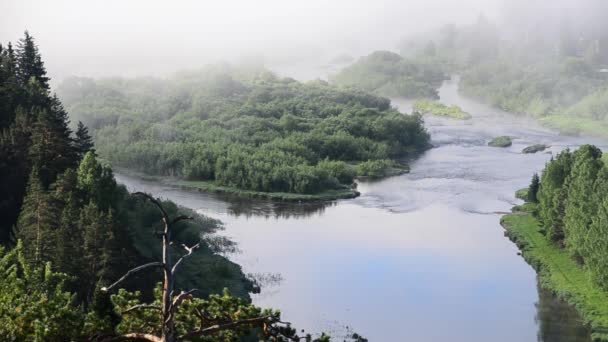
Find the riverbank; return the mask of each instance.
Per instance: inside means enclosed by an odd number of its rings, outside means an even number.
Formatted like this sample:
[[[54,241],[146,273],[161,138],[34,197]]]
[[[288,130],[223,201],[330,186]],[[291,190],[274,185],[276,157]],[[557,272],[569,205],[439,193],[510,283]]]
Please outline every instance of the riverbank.
[[[608,122],[601,121],[578,117],[574,117],[562,115],[552,115],[554,116],[549,116],[539,119],[540,123],[549,128],[554,129],[566,135],[572,135],[576,136],[583,135],[591,136],[601,138],[608,138]]]
[[[304,194],[276,192],[263,192],[239,189],[232,187],[220,186],[211,181],[195,181],[181,180],[177,178],[170,178],[162,176],[150,175],[128,169],[115,167],[114,169],[119,173],[144,180],[156,182],[163,184],[180,188],[186,190],[191,190],[209,193],[213,193],[224,194],[244,198],[254,198],[288,202],[304,202],[327,201],[342,199],[349,199],[358,197],[361,194],[355,189],[349,188],[329,190],[315,194]]]
[[[349,188],[329,190],[314,194],[307,194],[276,192],[265,192],[246,190],[230,187],[220,186],[211,181],[196,181],[177,180],[169,182],[169,184],[177,186],[183,189],[226,194],[247,198],[257,198],[289,202],[326,201],[355,198],[361,194],[354,189]]]
[[[534,204],[526,203],[526,205],[514,207],[514,213],[501,217],[501,224],[506,230],[505,235],[518,246],[524,259],[537,271],[542,287],[551,291],[576,308],[585,324],[591,328],[593,341],[608,341],[608,293],[599,288],[590,278],[587,272],[572,259],[567,252],[551,244],[546,238],[538,220],[530,213],[534,208]]]

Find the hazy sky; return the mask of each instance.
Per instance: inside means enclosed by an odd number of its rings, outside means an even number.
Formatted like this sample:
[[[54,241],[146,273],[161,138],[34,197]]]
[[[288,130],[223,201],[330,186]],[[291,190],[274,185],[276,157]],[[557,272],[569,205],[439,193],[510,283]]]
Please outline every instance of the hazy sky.
[[[343,52],[362,54],[377,48],[394,48],[399,38],[409,33],[426,30],[446,22],[470,22],[482,12],[491,17],[495,14],[498,0],[309,0],[300,1],[280,0],[223,0],[219,1],[191,0],[163,1],[141,0],[0,0],[0,42],[16,41],[26,28],[36,37],[51,76],[62,78],[71,75],[126,75],[163,74],[179,69],[196,67],[222,59],[239,60],[254,56],[272,58],[274,62],[294,59],[309,60]]]

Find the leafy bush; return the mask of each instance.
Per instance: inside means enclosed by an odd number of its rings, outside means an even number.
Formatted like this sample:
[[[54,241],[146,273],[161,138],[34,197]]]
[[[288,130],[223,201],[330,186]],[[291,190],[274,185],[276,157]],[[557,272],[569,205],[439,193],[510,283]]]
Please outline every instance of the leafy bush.
[[[447,106],[441,103],[432,101],[425,100],[421,100],[416,102],[413,107],[413,110],[422,114],[429,114],[463,120],[466,120],[471,118],[470,114],[464,111],[459,107],[454,105],[450,106]]]
[[[385,160],[369,160],[358,165],[356,169],[357,175],[372,178],[378,178],[383,177],[387,169],[392,167],[396,164],[393,161],[384,159]]]

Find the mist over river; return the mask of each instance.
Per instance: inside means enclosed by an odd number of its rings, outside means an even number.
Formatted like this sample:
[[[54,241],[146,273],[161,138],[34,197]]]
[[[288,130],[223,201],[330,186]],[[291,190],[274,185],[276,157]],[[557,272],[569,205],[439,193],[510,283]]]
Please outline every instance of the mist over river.
[[[592,139],[565,137],[539,127],[536,123],[491,108],[460,96],[457,91],[457,80],[445,82],[440,91],[441,101],[447,104],[456,104],[473,115],[473,120],[463,121],[426,116],[425,121],[434,147],[410,163],[412,173],[375,182],[359,182],[360,198],[324,204],[279,204],[257,200],[240,200],[219,195],[191,192],[118,174],[116,178],[130,189],[149,192],[223,221],[226,229],[221,233],[236,241],[241,252],[228,256],[261,281],[262,292],[252,297],[256,305],[281,309],[285,321],[312,332],[327,331],[341,341],[343,336],[354,331],[374,341],[589,341],[588,333],[573,310],[538,288],[535,271],[518,255],[516,246],[504,237],[499,221],[501,214],[520,201],[514,198],[514,191],[528,185],[532,174],[541,170],[553,153],[585,143],[594,143],[602,147],[606,145]],[[498,135],[514,136],[513,145],[508,148],[487,147],[487,142]],[[521,154],[523,147],[539,143],[550,145],[548,152]],[[411,111],[411,102],[397,99],[392,102],[404,112]]]

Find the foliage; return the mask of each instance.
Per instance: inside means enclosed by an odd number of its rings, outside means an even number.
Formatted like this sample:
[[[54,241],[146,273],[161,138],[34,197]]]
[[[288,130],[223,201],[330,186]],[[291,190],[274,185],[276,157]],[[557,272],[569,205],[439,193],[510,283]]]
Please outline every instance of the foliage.
[[[527,189],[525,200],[532,203],[538,203],[538,193],[540,186],[540,179],[537,173],[535,173],[532,178],[531,183]]]
[[[425,100],[421,100],[414,103],[413,110],[422,114],[429,114],[451,118],[455,119],[466,120],[471,119],[471,115],[463,110],[459,107],[454,105],[448,106],[438,102]]]
[[[589,226],[593,217],[597,212],[597,203],[594,198],[594,187],[598,172],[604,167],[601,157],[602,153],[597,147],[589,145],[584,145],[574,152],[573,157],[574,159],[570,173],[566,179],[564,186],[568,189],[565,209],[563,213],[565,242],[567,248],[573,255],[582,257],[583,259],[589,256],[589,248],[593,241],[587,241]]]
[[[547,237],[554,241],[561,241],[564,237],[564,229],[563,216],[567,194],[566,179],[570,174],[573,162],[573,155],[569,150],[565,150],[560,153],[546,165],[541,177],[541,183],[538,195],[539,203],[539,218],[547,232]]]
[[[172,176],[188,181],[211,181],[217,186],[249,191],[312,194],[344,189],[352,183],[353,176],[341,161],[354,161],[396,158],[428,147],[429,138],[420,116],[402,114],[391,108],[389,100],[355,90],[339,89],[321,81],[302,83],[289,79],[281,79],[264,70],[248,70],[216,66],[199,73],[178,75],[168,80],[144,79],[125,80],[113,79],[104,80],[72,79],[63,83],[59,90],[73,116],[93,128],[97,153],[117,166],[157,175]]]
[[[562,152],[547,164],[540,180],[540,185],[537,197],[538,201],[538,209],[535,213],[542,225],[549,241],[554,242],[560,247],[565,247],[568,253],[587,270],[598,286],[608,290],[607,284],[608,276],[608,260],[607,245],[608,227],[606,219],[606,206],[608,198],[608,167],[604,162],[601,151],[597,147],[590,145],[584,145],[573,153],[568,150]],[[536,184],[534,180],[531,187]]]
[[[343,86],[352,87],[372,92],[379,95],[393,97],[420,98],[438,98],[437,88],[446,77],[440,66],[428,60],[422,60],[406,59],[395,53],[387,51],[375,51],[369,55],[361,58],[332,77],[331,82]]]
[[[524,188],[517,190],[515,193],[515,197],[524,201],[528,199],[529,188]]]
[[[563,62],[565,66],[557,62],[548,62],[543,60],[535,64],[522,65],[515,62],[501,60],[473,66],[462,75],[460,89],[464,94],[475,97],[504,110],[515,113],[531,115],[566,133],[582,133],[606,136],[603,131],[594,129],[594,125],[606,125],[608,121],[606,95],[608,82],[603,75],[594,71],[590,65],[583,67],[573,68],[572,64],[585,64],[585,61],[574,61],[570,59]],[[564,117],[574,124],[562,125],[559,117]],[[596,123],[587,126],[587,121]]]
[[[4,341],[69,341],[80,335],[84,322],[83,309],[77,305],[75,296],[67,291],[65,285],[69,278],[66,274],[53,272],[49,264],[43,267],[31,267],[24,262],[23,253],[24,247],[19,243],[16,248],[8,252],[0,248],[0,339]]]
[[[365,162],[358,164],[356,168],[356,172],[358,176],[367,177],[374,179],[383,177],[387,174],[387,170],[397,166],[396,163],[390,160],[370,160]]]

